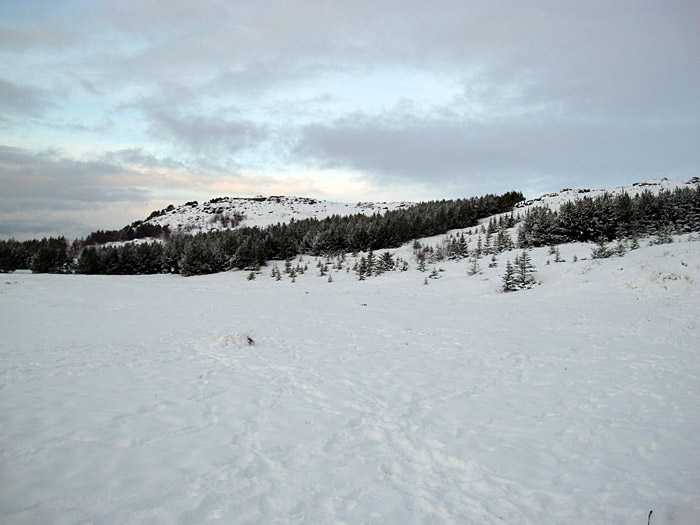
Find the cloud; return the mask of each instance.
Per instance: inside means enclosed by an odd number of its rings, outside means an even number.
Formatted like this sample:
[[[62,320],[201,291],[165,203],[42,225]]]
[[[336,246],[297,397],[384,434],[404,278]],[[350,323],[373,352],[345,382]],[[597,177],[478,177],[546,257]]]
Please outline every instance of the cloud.
[[[398,119],[358,115],[327,124],[312,124],[303,129],[295,151],[297,160],[315,163],[324,168],[345,168],[370,174],[375,181],[389,184],[399,181],[427,182],[459,188],[477,188],[487,191],[499,191],[509,188],[521,188],[523,184],[559,180],[561,185],[604,185],[612,172],[621,182],[632,182],[662,175],[688,177],[700,164],[700,154],[695,146],[700,140],[700,128],[696,125],[664,127],[665,126],[619,123],[614,119],[600,122],[567,118],[532,118],[528,116],[483,122],[466,119],[444,119],[428,117]]]
[[[185,164],[177,160],[170,158],[161,158],[154,155],[139,147],[140,148],[129,148],[113,151],[104,152],[101,156],[101,160],[108,164],[136,166],[153,169],[160,168],[173,170],[186,168]]]
[[[272,188],[292,170],[304,175],[282,187],[307,192],[319,188],[341,198],[347,180],[359,181],[351,196],[365,190],[384,195],[399,188],[412,195],[448,196],[526,188],[544,192],[567,186],[612,186],[651,177],[696,175],[699,166],[700,64],[700,3],[690,0],[623,0],[616,2],[485,0],[446,0],[436,5],[420,0],[254,2],[211,0],[194,8],[189,0],[130,0],[94,3],[31,0],[0,5],[0,127],[14,133],[3,142],[23,148],[16,164],[9,164],[4,150],[1,178],[10,200],[32,199],[33,192],[63,207],[122,202],[139,202],[175,188],[184,199],[221,179],[232,188]],[[252,172],[272,177],[245,179]],[[332,172],[348,173],[348,178],[328,176]]]
[[[127,187],[116,184],[105,184],[106,178],[128,174],[129,170],[118,165],[99,161],[83,161],[62,157],[58,152],[50,151],[35,153],[23,149],[4,146],[0,146],[0,187],[2,191],[0,202],[0,211],[24,209],[86,208],[102,203],[125,201],[142,201],[147,199],[147,191],[136,187]]]
[[[0,78],[0,116],[35,116],[50,103],[50,94],[44,90],[39,88],[27,85],[17,84]]]
[[[153,137],[168,142],[172,142],[196,155],[211,153],[217,153],[225,156],[234,155],[239,151],[252,146],[264,136],[265,127],[248,120],[236,118],[228,118],[218,115],[204,115],[188,113],[177,115],[173,110],[150,110],[147,112],[150,125],[150,133]]]

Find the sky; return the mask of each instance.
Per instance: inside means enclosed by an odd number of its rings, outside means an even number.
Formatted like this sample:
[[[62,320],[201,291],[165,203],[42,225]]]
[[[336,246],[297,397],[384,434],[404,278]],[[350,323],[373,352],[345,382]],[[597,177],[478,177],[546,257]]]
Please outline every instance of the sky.
[[[700,2],[671,0],[561,1],[487,0],[434,1],[296,1],[178,0],[60,1],[7,0],[0,2],[0,237],[20,239],[62,234],[75,239],[97,229],[117,229],[168,205],[223,196],[294,195],[348,202],[456,198],[518,190],[530,197],[568,187],[609,188],[653,178],[685,179],[700,175]]]

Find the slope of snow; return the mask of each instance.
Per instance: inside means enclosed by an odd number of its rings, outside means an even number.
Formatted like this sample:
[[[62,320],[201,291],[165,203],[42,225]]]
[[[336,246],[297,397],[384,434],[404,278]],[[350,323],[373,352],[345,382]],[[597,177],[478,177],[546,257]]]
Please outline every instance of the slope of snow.
[[[516,205],[516,210],[520,212],[525,211],[533,207],[546,207],[554,211],[558,210],[563,203],[576,200],[585,197],[595,198],[606,193],[613,195],[626,193],[633,197],[640,194],[645,191],[649,191],[654,194],[658,194],[663,191],[672,191],[678,188],[686,187],[695,188],[700,184],[700,178],[695,177],[687,181],[662,179],[654,179],[636,183],[631,186],[623,186],[610,189],[599,189],[595,190],[587,189],[563,189],[559,192],[546,194],[534,199],[521,202]]]
[[[541,286],[509,295],[498,292],[503,266],[515,253],[500,254],[498,267],[469,278],[466,261],[440,263],[442,277],[423,285],[425,274],[413,269],[357,281],[352,272],[334,271],[332,284],[318,275],[313,258],[297,282],[272,280],[267,269],[250,282],[243,271],[190,278],[169,275],[116,277],[13,274],[3,276],[0,288],[0,515],[3,523],[456,523],[645,523],[651,510],[653,523],[700,523],[700,285],[700,242],[685,236],[672,245],[644,246],[619,259],[589,260],[591,245],[575,244],[560,247],[565,262],[546,265],[547,249],[532,250]]]
[[[404,202],[376,203],[370,202],[350,204],[300,197],[270,196],[272,197],[260,197],[251,198],[235,198],[223,197],[200,204],[195,201],[169,209],[163,214],[145,221],[154,225],[169,226],[172,232],[179,231],[194,233],[228,228],[227,219],[242,218],[239,226],[256,226],[263,227],[273,224],[288,222],[292,219],[299,220],[310,218],[324,219],[333,215],[345,216],[359,213],[369,215],[406,207],[412,204]]]
[[[155,225],[168,226],[172,232],[195,233],[226,229],[238,226],[254,226],[263,227],[274,224],[309,218],[323,219],[334,215],[345,216],[359,213],[369,215],[408,207],[414,204],[407,202],[360,202],[353,204],[328,201],[302,197],[271,196],[267,197],[260,196],[251,198],[231,197],[222,197],[203,203],[195,201],[176,206],[172,205],[165,209],[153,214],[143,222]],[[520,213],[536,206],[544,206],[556,211],[564,202],[586,197],[595,197],[607,192],[613,194],[626,192],[633,196],[645,191],[658,192],[683,187],[696,187],[700,181],[697,177],[687,181],[660,179],[636,183],[632,186],[598,190],[582,189],[564,189],[559,192],[546,194],[537,198],[521,202],[516,207],[516,212]]]

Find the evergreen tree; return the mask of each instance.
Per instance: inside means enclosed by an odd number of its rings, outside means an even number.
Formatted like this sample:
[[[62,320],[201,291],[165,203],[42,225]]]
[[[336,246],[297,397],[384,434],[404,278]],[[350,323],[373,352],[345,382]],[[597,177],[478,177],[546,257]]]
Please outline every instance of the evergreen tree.
[[[673,229],[671,223],[666,223],[658,229],[655,240],[654,240],[653,244],[667,244],[673,242]]]
[[[212,258],[203,239],[201,238],[196,238],[187,244],[179,264],[180,268],[180,273],[184,276],[202,275],[211,273],[211,262]]]
[[[364,256],[363,255],[360,259],[359,264],[356,266],[358,267],[357,271],[358,279],[360,280],[364,280],[366,279],[367,271],[367,262]]]
[[[600,238],[597,243],[596,247],[592,251],[591,256],[595,259],[608,258],[614,256],[615,251],[607,247],[607,244],[603,238]]]
[[[560,251],[558,246],[556,246],[555,249],[554,253],[555,257],[555,262],[565,262],[565,260],[561,258],[561,256]]]
[[[366,274],[369,276],[375,275],[376,271],[376,265],[377,261],[374,252],[370,248],[366,261]]]
[[[68,271],[68,264],[67,251],[68,245],[64,237],[43,239],[40,243],[38,248],[32,257],[30,268],[33,273],[60,273]]]
[[[456,254],[458,259],[465,258],[469,256],[468,244],[465,237],[463,231],[459,236],[456,241]]]
[[[16,263],[14,245],[13,239],[9,241],[0,241],[0,273],[6,273],[11,272],[17,269],[18,267]]]
[[[535,284],[534,274],[535,272],[535,268],[527,251],[523,251],[520,256],[515,258],[515,269],[516,285],[520,288],[528,288]]]
[[[78,260],[76,271],[81,274],[96,274],[103,273],[100,258],[95,247],[89,246],[82,251]]]
[[[478,261],[477,257],[473,256],[471,265],[467,272],[468,275],[473,276],[479,274],[483,273],[482,272],[478,263]]]
[[[502,289],[505,292],[509,292],[517,290],[518,288],[516,280],[515,270],[513,266],[509,260],[507,260],[505,272],[502,279],[503,284]]]
[[[392,271],[395,267],[395,263],[392,254],[387,251],[380,256],[379,263],[379,267],[382,272],[388,271]]]

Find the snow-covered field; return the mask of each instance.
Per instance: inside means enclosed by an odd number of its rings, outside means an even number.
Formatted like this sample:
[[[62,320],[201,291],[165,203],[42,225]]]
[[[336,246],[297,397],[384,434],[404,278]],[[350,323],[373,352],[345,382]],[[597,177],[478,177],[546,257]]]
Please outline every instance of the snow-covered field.
[[[621,258],[590,261],[590,245],[561,246],[566,263],[545,264],[547,249],[531,252],[543,285],[507,295],[498,291],[507,253],[481,275],[466,276],[467,261],[440,263],[442,277],[423,285],[425,274],[413,269],[358,281],[353,273],[335,272],[332,284],[312,270],[292,281],[273,281],[268,268],[252,282],[242,272],[187,278],[172,275],[119,277],[10,274],[0,278],[0,523],[135,523],[626,523],[645,524],[652,509],[652,523],[700,523],[700,242],[685,242],[640,248]]]

